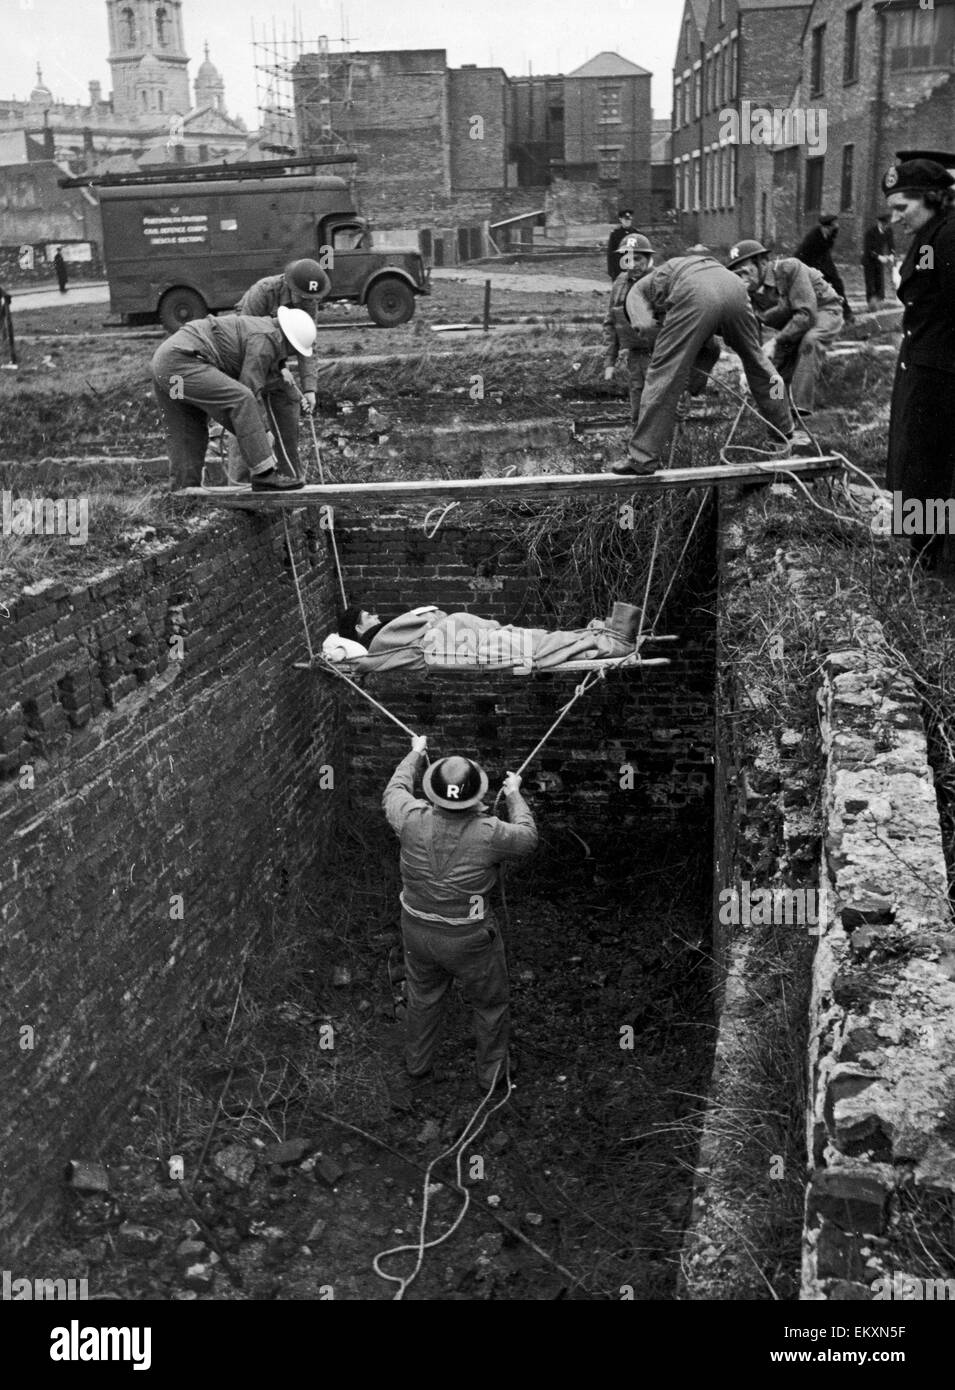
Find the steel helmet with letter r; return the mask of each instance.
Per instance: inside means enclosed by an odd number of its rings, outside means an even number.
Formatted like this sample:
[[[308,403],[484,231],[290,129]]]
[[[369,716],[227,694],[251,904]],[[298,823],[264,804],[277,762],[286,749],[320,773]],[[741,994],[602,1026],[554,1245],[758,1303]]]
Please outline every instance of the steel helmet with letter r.
[[[479,765],[470,759],[460,756],[450,756],[431,764],[424,774],[423,789],[428,799],[437,806],[451,810],[464,810],[476,805],[486,793],[489,785],[487,775]]]
[[[331,281],[325,270],[314,259],[301,259],[288,264],[284,273],[287,285],[299,297],[320,300],[326,298],[331,289]]]

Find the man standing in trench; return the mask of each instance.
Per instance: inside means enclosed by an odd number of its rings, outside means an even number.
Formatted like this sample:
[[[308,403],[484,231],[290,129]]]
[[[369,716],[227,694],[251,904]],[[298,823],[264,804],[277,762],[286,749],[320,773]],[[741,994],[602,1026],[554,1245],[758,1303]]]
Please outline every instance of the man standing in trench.
[[[503,861],[524,857],[535,849],[539,840],[533,816],[520,792],[521,776],[508,772],[502,785],[510,820],[488,815],[482,802],[488,788],[488,776],[478,764],[461,756],[446,757],[427,766],[426,738],[418,736],[390,779],[381,801],[386,818],[401,841],[401,918],[408,1001],[405,1047],[405,1069],[414,1080],[429,1076],[446,994],[453,979],[458,981],[474,1016],[477,1084],[484,1095],[505,1079],[508,1070],[509,986],[504,944],[489,898]],[[423,769],[424,800],[414,796],[415,776]]]

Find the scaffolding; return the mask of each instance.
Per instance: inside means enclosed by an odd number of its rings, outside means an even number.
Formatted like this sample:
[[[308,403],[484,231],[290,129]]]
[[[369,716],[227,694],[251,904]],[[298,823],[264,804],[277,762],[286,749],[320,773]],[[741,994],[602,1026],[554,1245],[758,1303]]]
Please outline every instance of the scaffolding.
[[[350,40],[342,37],[332,50],[327,35],[308,42],[302,35],[300,16],[295,16],[291,38],[284,29],[280,38],[273,19],[270,37],[264,27],[260,36],[256,38],[254,22],[252,39],[256,80],[256,102],[260,117],[262,150],[279,155],[316,156],[360,152],[354,138],[355,79],[369,75],[369,61],[347,51]]]

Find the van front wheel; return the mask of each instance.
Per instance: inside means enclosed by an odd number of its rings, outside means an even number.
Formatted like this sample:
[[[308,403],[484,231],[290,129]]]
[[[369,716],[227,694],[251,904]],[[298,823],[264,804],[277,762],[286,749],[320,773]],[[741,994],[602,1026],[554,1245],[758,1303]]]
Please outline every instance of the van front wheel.
[[[415,295],[406,282],[396,277],[384,277],[374,283],[367,295],[366,306],[370,317],[377,326],[394,327],[409,321],[413,316],[415,308]]]
[[[188,321],[206,316],[208,312],[205,302],[198,293],[186,287],[177,287],[166,292],[159,303],[159,320],[168,333],[174,333]]]

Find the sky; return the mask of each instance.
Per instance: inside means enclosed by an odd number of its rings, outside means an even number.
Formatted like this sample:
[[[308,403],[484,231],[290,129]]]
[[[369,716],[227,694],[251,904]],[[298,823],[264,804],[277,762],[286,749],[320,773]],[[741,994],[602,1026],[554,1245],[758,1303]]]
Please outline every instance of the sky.
[[[510,75],[568,72],[602,50],[613,50],[654,74],[652,98],[655,117],[670,115],[671,71],[684,0],[478,0],[312,0],[308,3],[274,0],[183,0],[182,13],[190,80],[194,80],[207,40],[211,58],[224,77],[227,110],[255,129],[258,125],[253,20],[256,40],[282,38],[303,37],[309,49],[319,34],[327,34],[333,52],[344,35],[352,50],[425,47],[446,49],[451,67],[469,63],[500,66]],[[89,80],[100,80],[105,98],[111,92],[105,0],[3,0],[3,23],[0,44],[0,97],[26,98],[34,84],[37,61],[42,65],[44,82],[56,99],[87,104]]]

